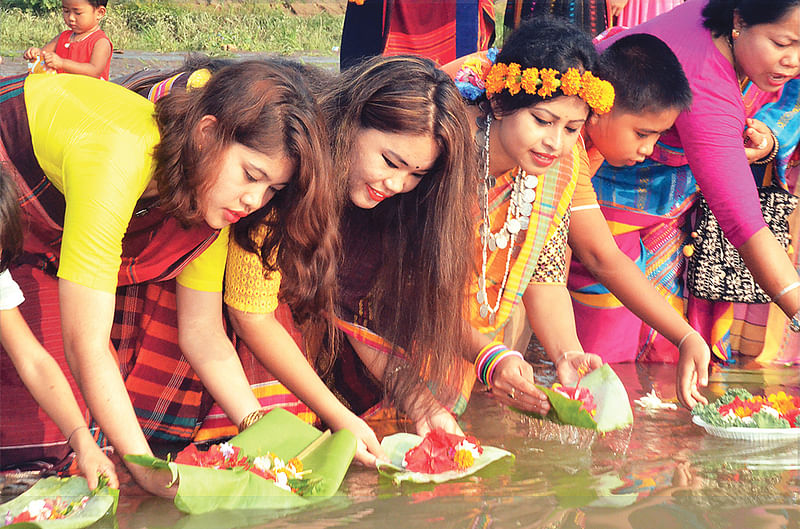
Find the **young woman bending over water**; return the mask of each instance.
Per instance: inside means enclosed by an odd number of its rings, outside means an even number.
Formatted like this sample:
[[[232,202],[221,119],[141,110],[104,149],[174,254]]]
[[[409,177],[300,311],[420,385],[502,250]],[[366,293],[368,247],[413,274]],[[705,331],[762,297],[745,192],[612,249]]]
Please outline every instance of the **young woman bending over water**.
[[[373,412],[386,398],[411,418],[420,434],[437,425],[460,432],[450,412],[438,402],[455,407],[467,371],[458,356],[467,338],[464,312],[471,257],[465,250],[471,242],[470,218],[474,202],[474,149],[463,103],[452,81],[429,60],[409,57],[375,58],[344,72],[321,91],[321,102],[330,125],[336,178],[345,203],[341,215],[342,252],[338,273],[337,326],[340,330],[333,357],[324,347],[316,356],[317,373],[276,318],[278,283],[282,292],[287,278],[273,270],[265,277],[262,261],[269,271],[275,268],[268,252],[252,253],[232,244],[229,256],[225,298],[236,332],[273,375],[281,381],[334,429],[349,428],[360,440],[357,458],[368,464],[383,455],[373,432],[359,416]],[[256,227],[249,233],[257,247],[270,230]]]
[[[227,252],[227,227],[246,216],[263,214],[262,207],[276,195],[289,195],[272,214],[285,219],[299,212],[308,219],[308,232],[291,247],[306,260],[316,259],[320,240],[333,231],[327,209],[332,197],[321,181],[329,172],[323,119],[301,76],[279,64],[247,62],[222,69],[204,88],[165,96],[156,106],[119,86],[82,76],[22,76],[0,80],[4,94],[0,124],[0,156],[17,181],[27,228],[22,259],[10,268],[29,301],[20,308],[40,341],[65,369],[67,362],[101,436],[121,454],[151,454],[147,439],[190,440],[213,397],[236,423],[259,408],[222,324],[222,280]],[[44,457],[62,436],[50,422],[36,419],[37,405],[23,395],[22,382],[3,364],[2,418],[2,461]],[[151,492],[169,495],[162,475],[132,464],[129,468],[138,482]],[[297,289],[314,290],[317,277],[296,277]]]

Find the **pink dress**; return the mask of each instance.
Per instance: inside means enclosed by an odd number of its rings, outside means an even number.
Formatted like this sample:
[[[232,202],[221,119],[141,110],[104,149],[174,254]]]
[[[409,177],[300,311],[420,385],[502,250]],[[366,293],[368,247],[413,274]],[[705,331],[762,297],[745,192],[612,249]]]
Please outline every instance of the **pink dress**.
[[[616,22],[616,25],[629,27],[633,27],[668,11],[679,4],[683,3],[683,0],[629,0]]]

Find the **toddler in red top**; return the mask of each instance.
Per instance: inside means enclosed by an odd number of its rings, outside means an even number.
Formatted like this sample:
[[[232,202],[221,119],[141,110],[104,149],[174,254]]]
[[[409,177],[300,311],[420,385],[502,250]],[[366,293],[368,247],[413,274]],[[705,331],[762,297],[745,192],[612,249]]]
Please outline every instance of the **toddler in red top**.
[[[105,33],[99,28],[99,23],[106,14],[107,0],[62,0],[62,14],[65,22],[70,29],[61,33],[42,48],[31,47],[24,52],[23,57],[31,62],[40,57],[47,67],[61,73],[81,74],[108,80],[112,53],[112,43]]]

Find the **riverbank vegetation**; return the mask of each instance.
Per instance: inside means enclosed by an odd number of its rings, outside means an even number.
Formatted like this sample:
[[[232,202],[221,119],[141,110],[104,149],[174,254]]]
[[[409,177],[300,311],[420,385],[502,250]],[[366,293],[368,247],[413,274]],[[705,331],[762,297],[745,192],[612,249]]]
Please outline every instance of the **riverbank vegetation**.
[[[299,53],[308,54],[334,55],[340,42],[343,14],[316,8],[313,13],[300,16],[284,5],[252,1],[199,3],[129,0],[111,0],[108,10],[108,14],[101,26],[119,51],[127,49],[158,52],[187,51],[198,51],[210,54],[222,54],[238,51],[267,51],[285,54]],[[60,11],[60,0],[55,1],[55,7],[48,5],[54,0],[9,0],[0,2],[0,55],[14,55],[31,46],[41,46],[66,29]]]

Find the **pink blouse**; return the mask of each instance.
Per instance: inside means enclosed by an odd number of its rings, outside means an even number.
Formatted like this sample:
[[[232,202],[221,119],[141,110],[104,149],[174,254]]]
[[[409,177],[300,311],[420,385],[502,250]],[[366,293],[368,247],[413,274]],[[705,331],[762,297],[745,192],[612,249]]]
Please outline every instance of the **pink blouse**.
[[[692,89],[693,106],[679,116],[673,128],[662,136],[661,143],[683,150],[697,182],[726,236],[738,248],[765,225],[753,177],[744,151],[743,138],[746,117],[750,117],[764,104],[777,100],[781,93],[766,93],[753,86],[748,93],[747,106],[742,97],[740,85],[733,67],[714,45],[710,31],[703,27],[702,11],[708,0],[689,0],[661,16],[599,43],[598,47],[601,51],[612,42],[625,35],[635,33],[647,33],[658,37],[668,45],[680,60]]]

